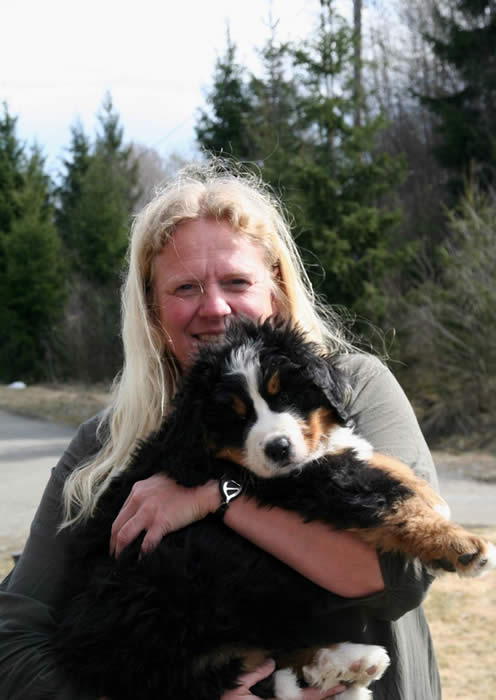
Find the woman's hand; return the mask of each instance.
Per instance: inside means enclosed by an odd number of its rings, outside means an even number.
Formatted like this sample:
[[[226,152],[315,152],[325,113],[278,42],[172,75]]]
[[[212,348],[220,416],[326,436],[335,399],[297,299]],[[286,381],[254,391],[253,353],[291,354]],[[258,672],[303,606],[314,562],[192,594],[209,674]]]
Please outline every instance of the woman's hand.
[[[217,483],[212,481],[202,486],[191,488],[184,488],[163,474],[156,474],[146,480],[136,482],[112,526],[110,545],[110,553],[115,556],[119,556],[123,549],[129,544],[145,529],[146,534],[141,547],[142,552],[148,552],[154,549],[165,535],[188,525],[215,511],[220,506],[220,496]]]
[[[249,689],[257,683],[270,675],[275,670],[275,662],[271,659],[269,659],[252,671],[243,675],[239,679],[240,685],[236,688],[225,692],[222,696],[221,700],[256,700],[258,696],[253,695]],[[337,695],[345,690],[345,686],[338,686],[323,693],[319,689],[311,688],[302,689],[301,700],[320,700]]]

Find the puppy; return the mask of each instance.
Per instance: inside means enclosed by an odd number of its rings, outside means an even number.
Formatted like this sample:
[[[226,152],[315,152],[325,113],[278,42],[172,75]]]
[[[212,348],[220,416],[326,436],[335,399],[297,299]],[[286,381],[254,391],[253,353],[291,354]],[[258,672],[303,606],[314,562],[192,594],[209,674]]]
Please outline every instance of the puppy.
[[[162,471],[186,487],[198,486],[214,478],[255,500],[261,508],[277,506],[352,532],[383,552],[395,551],[418,558],[435,573],[453,570],[464,576],[476,576],[496,563],[494,546],[446,520],[447,506],[431,487],[396,459],[373,453],[371,446],[348,426],[342,416],[343,379],[330,358],[323,356],[293,325],[277,320],[258,325],[245,319],[230,328],[223,343],[204,347],[184,381],[162,428],[139,446],[127,469],[115,478],[101,499],[93,520],[77,530],[74,560],[67,575],[65,601],[58,612],[59,624],[55,644],[60,663],[74,683],[94,694],[122,700],[177,698],[184,700],[213,700],[235,686],[238,676],[269,654],[276,658],[279,670],[252,690],[257,696],[299,700],[303,683],[326,690],[340,683],[350,684],[342,700],[362,700],[372,697],[369,684],[383,675],[389,662],[384,648],[343,642],[332,629],[323,631],[314,622],[334,608],[336,598],[230,530],[218,517],[210,516],[164,538],[153,553],[139,557],[141,539],[129,546],[117,561],[107,555],[111,525],[135,482]]]

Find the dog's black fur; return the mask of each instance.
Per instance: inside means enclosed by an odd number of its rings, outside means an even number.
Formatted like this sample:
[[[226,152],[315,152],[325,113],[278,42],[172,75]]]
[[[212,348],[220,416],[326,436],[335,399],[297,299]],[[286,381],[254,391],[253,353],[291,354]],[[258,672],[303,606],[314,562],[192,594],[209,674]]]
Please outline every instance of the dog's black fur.
[[[262,507],[277,506],[300,513],[306,520],[321,520],[339,528],[376,528],[384,515],[412,497],[412,489],[391,475],[364,462],[351,449],[317,459],[298,470],[272,478],[258,477],[236,462],[215,456],[225,447],[242,449],[253,408],[240,387],[239,377],[226,370],[234,348],[251,346],[259,361],[263,382],[278,374],[277,396],[265,396],[277,411],[294,404],[302,419],[312,410],[322,406],[335,426],[344,425],[341,407],[343,386],[339,371],[291,326],[280,322],[259,325],[246,321],[231,328],[223,345],[206,347],[182,383],[171,413],[161,429],[139,447],[128,469],[114,480],[99,502],[96,516],[74,533],[74,560],[66,581],[66,600],[57,612],[60,621],[55,642],[60,664],[77,686],[113,700],[162,700],[166,697],[184,700],[213,700],[234,686],[243,669],[241,649],[264,648],[271,654],[339,641],[330,629],[324,633],[315,620],[332,609],[336,598],[235,533],[213,515],[165,537],[153,553],[139,557],[141,538],[127,548],[116,562],[108,553],[111,525],[135,482],[162,471],[189,488],[226,475],[243,484],[244,492]],[[241,392],[246,413],[232,411],[233,396]],[[271,698],[271,685],[257,687],[257,692]]]

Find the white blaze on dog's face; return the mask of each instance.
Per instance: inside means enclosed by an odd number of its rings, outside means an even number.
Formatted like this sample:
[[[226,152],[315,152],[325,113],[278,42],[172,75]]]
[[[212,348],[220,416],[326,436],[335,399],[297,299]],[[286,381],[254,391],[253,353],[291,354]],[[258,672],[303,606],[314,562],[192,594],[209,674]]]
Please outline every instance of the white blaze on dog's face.
[[[323,392],[307,380],[303,383],[295,367],[285,367],[284,363],[271,368],[262,367],[255,346],[244,345],[233,352],[227,369],[228,400],[223,400],[229,410],[224,413],[226,429],[223,435],[229,443],[217,452],[217,456],[234,460],[259,476],[269,478],[298,470],[306,462],[322,455],[326,448],[329,433],[335,424],[334,416]]]

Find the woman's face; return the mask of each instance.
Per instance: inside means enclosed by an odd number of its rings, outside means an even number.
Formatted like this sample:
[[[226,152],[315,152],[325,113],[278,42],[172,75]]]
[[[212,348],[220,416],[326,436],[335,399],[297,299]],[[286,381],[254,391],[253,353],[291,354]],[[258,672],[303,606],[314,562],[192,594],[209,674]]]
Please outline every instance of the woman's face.
[[[183,369],[191,364],[195,352],[201,344],[219,340],[225,332],[226,322],[236,314],[243,314],[255,320],[264,320],[277,311],[273,298],[271,273],[265,264],[263,250],[244,236],[234,231],[228,223],[209,219],[199,219],[183,222],[154,261],[154,291],[158,317],[168,344]]]

